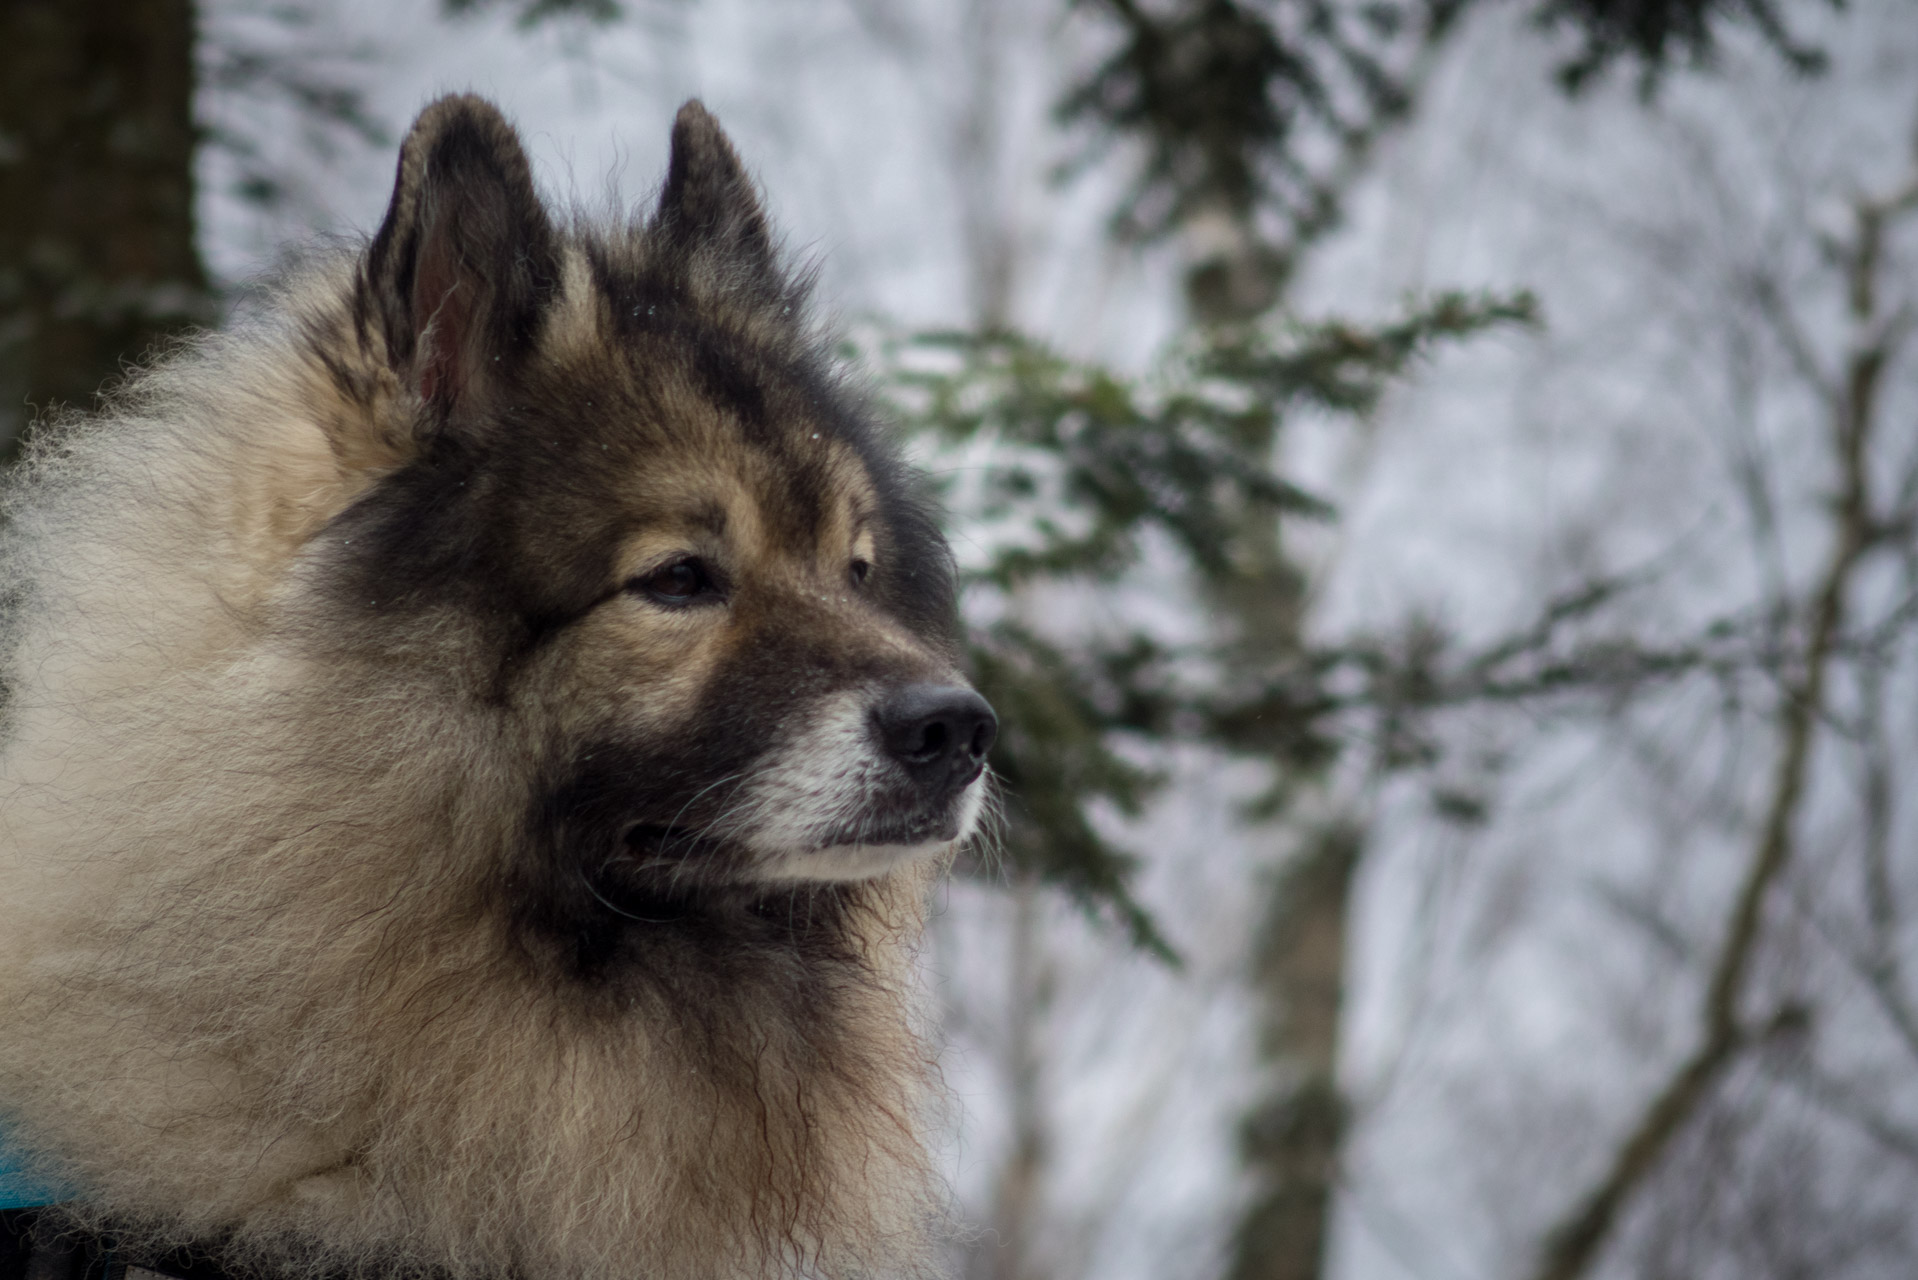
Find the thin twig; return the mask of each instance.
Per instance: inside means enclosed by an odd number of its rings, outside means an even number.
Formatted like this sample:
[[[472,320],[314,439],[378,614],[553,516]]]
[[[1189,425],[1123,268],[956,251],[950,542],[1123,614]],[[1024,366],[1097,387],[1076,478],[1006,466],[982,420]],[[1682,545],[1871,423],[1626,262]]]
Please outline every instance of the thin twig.
[[[1856,1091],[1809,1066],[1802,1066],[1797,1069],[1773,1068],[1768,1073],[1824,1110],[1854,1126],[1886,1151],[1918,1166],[1918,1132],[1886,1116],[1857,1095]]]

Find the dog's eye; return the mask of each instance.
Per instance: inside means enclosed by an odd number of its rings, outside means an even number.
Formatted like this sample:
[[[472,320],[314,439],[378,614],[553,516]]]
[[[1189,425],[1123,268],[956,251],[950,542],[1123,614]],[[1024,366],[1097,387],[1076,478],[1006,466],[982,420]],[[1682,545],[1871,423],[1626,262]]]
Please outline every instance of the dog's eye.
[[[862,559],[854,559],[850,566],[850,575],[855,585],[863,585],[869,577],[873,567],[870,562]]]
[[[658,603],[670,605],[682,605],[718,595],[718,588],[711,573],[699,559],[688,558],[671,563],[648,574],[635,578],[628,584],[628,588],[648,596]]]

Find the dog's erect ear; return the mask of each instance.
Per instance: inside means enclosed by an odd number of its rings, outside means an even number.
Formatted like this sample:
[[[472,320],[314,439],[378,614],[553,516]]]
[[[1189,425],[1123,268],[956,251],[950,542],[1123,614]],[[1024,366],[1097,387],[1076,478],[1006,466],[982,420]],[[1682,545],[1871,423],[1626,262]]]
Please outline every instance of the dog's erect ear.
[[[762,272],[770,271],[775,253],[765,216],[753,186],[723,129],[696,98],[681,106],[674,123],[668,172],[659,202],[656,225],[686,256],[712,254],[724,263]]]
[[[533,185],[529,164],[517,134],[493,105],[475,96],[457,95],[440,98],[423,111],[402,145],[392,202],[363,266],[361,323],[376,322],[393,369],[441,416],[478,397],[495,378],[509,374],[533,347],[542,316],[557,287],[559,267],[555,233]]]

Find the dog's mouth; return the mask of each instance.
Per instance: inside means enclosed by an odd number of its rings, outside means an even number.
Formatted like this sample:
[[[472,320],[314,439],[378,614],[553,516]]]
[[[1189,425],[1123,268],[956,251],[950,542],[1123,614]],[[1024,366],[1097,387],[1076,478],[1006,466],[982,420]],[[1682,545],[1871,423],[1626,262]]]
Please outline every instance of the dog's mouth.
[[[815,852],[801,851],[770,863],[741,842],[684,824],[631,823],[619,838],[618,850],[591,879],[594,894],[608,910],[637,922],[667,924],[730,907],[749,907],[766,894],[789,895],[795,881],[816,877],[787,870],[784,864],[836,853],[841,862],[865,849],[879,855],[868,875],[891,864],[900,848],[925,846],[957,838],[960,825],[958,814],[921,812],[832,831]],[[827,873],[821,879],[865,878]]]
[[[755,856],[744,841],[718,836],[699,828],[684,825],[635,823],[627,828],[621,840],[630,874],[705,885],[723,884],[736,885],[757,880]],[[960,834],[961,814],[956,806],[944,806],[876,817],[856,824],[845,824],[814,837],[814,849],[794,851],[804,853],[842,847],[899,847],[954,840]]]
[[[961,819],[958,811],[943,811],[918,814],[879,826],[842,827],[819,840],[820,848],[869,846],[882,847],[912,846],[956,840],[960,833]]]

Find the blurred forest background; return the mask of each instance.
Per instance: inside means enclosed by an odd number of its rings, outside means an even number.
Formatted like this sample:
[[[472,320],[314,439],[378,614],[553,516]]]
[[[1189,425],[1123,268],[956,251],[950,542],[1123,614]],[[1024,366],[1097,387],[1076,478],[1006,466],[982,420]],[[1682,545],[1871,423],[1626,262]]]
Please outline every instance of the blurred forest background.
[[[966,1228],[952,1263],[969,1280],[1389,1280],[1910,1276],[1918,1262],[1918,860],[1918,449],[1918,10],[1906,0],[437,0],[433,0],[7,0],[0,8],[0,436],[60,404],[79,407],[165,335],[220,320],[288,247],[366,233],[384,206],[397,136],[433,92],[476,88],[517,116],[551,193],[605,211],[647,199],[676,102],[697,93],[728,125],[800,257],[817,261],[855,362],[946,487],[976,678],[1000,710],[1004,822],[943,893],[926,959],[951,1107],[944,1160]]]

